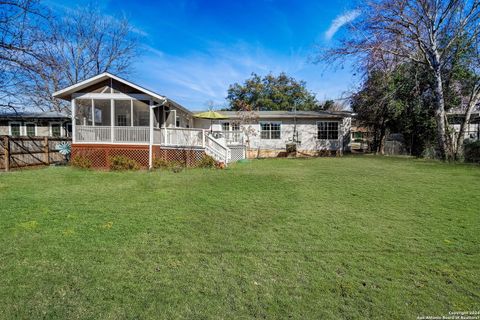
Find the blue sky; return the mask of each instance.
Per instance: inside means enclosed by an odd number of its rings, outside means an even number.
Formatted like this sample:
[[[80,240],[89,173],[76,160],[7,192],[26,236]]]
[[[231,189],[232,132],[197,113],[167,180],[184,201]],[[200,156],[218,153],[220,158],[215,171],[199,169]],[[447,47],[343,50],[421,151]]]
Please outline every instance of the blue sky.
[[[311,58],[315,56],[316,47],[329,47],[344,30],[342,24],[358,15],[349,1],[332,0],[326,1],[303,0],[299,1],[289,0],[206,1],[194,0],[159,1],[116,1],[98,1],[99,6],[106,14],[127,15],[141,39],[143,54],[139,57],[130,80],[171,98],[193,110],[205,109],[207,100],[213,100],[218,107],[225,104],[225,98],[228,86],[235,82],[242,82],[253,72],[264,75],[270,72],[277,74],[283,71],[297,79],[306,81],[308,89],[315,93],[319,100],[340,98],[355,87],[358,81],[350,68],[334,69],[310,63]],[[65,1],[51,0],[45,3],[58,12],[67,7],[74,7],[83,1]]]

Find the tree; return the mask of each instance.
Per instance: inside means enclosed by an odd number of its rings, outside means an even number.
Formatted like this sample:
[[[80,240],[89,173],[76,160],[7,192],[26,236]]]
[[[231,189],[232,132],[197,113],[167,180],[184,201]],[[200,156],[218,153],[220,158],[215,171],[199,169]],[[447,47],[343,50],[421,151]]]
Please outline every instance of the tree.
[[[317,104],[314,93],[308,92],[305,81],[298,81],[293,78],[288,76],[284,73],[281,73],[277,76],[270,74],[262,78],[258,74],[252,73],[251,77],[242,84],[235,83],[229,87],[227,98],[231,110],[241,110],[246,105],[250,106],[253,110],[289,110],[295,107],[299,110],[314,110]]]
[[[40,31],[49,13],[34,0],[22,0],[0,1],[0,109],[18,110],[22,105],[22,92],[19,91],[19,85],[25,81],[21,76],[21,71],[26,70],[33,72],[37,71],[37,67],[38,61],[42,59],[41,51],[37,50],[43,39]]]
[[[426,66],[433,80],[431,86],[434,98],[433,102],[436,122],[438,146],[443,159],[452,159],[456,152],[453,147],[446,114],[445,91],[445,78],[448,74],[448,69],[455,65],[459,55],[466,52],[461,46],[467,43],[467,48],[474,48],[474,52],[478,51],[480,26],[480,0],[467,1],[461,0],[373,0],[367,2],[358,9],[362,12],[361,18],[350,26],[352,37],[341,40],[338,46],[325,52],[321,59],[328,62],[348,56],[355,56],[364,70],[371,70],[376,68],[378,64],[388,60],[398,63],[414,63],[418,65]],[[469,114],[480,98],[480,86],[474,85],[471,89],[466,110],[465,124],[469,122]],[[471,69],[477,69],[472,64]]]
[[[372,148],[375,153],[383,154],[385,139],[388,131],[393,125],[396,114],[395,106],[389,96],[391,89],[389,82],[389,75],[385,72],[375,71],[369,74],[360,91],[353,95],[352,100],[352,109],[357,115],[357,119],[367,126],[371,128],[373,133],[373,141]]]
[[[129,74],[134,59],[138,53],[137,39],[132,32],[132,27],[126,17],[114,17],[101,14],[97,7],[89,5],[69,11],[68,15],[49,20],[43,32],[45,41],[41,44],[41,48],[44,53],[42,59],[37,60],[36,69],[24,69],[22,74],[25,81],[22,89],[26,94],[26,98],[38,108],[42,110],[50,110],[63,111],[67,109],[67,104],[51,97],[53,92],[104,72],[110,72],[120,75]]]

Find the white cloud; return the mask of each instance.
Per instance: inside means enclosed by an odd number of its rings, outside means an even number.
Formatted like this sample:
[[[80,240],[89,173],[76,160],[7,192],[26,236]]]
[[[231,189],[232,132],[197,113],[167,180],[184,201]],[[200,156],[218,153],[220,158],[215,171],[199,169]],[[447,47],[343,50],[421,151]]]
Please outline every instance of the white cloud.
[[[332,38],[342,26],[354,20],[360,15],[360,11],[358,10],[350,10],[352,11],[347,11],[347,12],[336,17],[332,22],[329,28],[325,33],[325,37],[327,40],[331,40]]]

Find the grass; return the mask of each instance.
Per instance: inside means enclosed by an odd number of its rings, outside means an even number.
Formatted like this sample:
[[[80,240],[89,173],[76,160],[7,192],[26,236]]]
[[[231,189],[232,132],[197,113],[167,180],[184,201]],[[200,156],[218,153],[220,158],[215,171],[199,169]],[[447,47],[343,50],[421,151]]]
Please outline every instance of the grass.
[[[281,159],[252,161],[223,170],[187,170],[179,173],[163,172],[130,172],[118,173],[83,171],[70,168],[50,168],[0,174],[0,318],[92,319],[147,318],[229,318],[414,319],[418,316],[446,315],[451,311],[480,310],[480,167],[457,165],[397,158],[345,157],[302,160]]]

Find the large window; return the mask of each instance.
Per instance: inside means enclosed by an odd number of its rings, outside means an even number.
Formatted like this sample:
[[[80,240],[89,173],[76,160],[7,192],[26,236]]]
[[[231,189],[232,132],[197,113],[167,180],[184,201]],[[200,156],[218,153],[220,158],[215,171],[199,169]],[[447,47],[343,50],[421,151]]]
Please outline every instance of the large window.
[[[318,134],[317,138],[323,140],[334,140],[338,139],[338,122],[332,121],[321,121],[317,123]]]
[[[36,124],[34,123],[26,123],[25,128],[26,126],[26,135],[29,136],[36,136]]]
[[[262,122],[261,121],[260,126],[261,139],[281,139],[281,123],[279,122]]]
[[[19,122],[10,122],[10,135],[13,136],[20,136],[21,134],[21,123]]]

